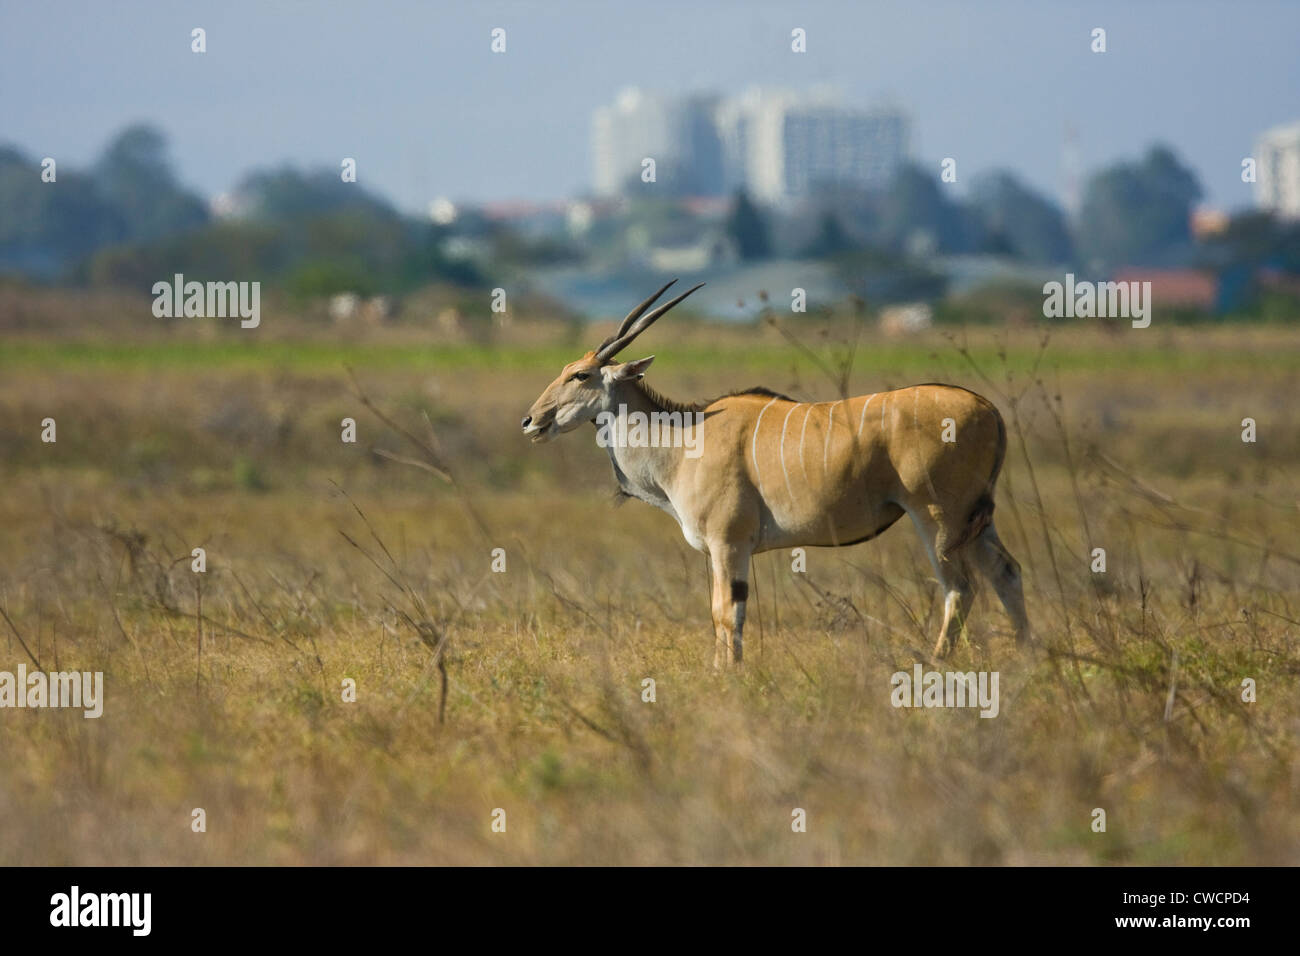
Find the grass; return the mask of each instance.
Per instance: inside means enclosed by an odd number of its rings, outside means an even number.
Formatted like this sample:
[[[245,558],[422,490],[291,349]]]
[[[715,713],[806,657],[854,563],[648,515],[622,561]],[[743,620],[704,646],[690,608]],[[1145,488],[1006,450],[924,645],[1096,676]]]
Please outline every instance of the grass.
[[[378,370],[425,370],[454,371],[500,369],[529,372],[558,367],[575,357],[576,339],[555,333],[541,343],[501,341],[428,343],[428,335],[413,336],[409,330],[372,334],[363,340],[341,342],[302,338],[274,339],[215,326],[210,337],[173,335],[123,340],[54,340],[26,337],[11,337],[0,350],[0,369],[139,371],[166,369],[283,370],[306,373],[328,372],[352,365]],[[1050,355],[1051,367],[1066,371],[1212,372],[1258,368],[1280,371],[1300,371],[1300,353],[1277,344],[1289,342],[1289,333],[1282,327],[1233,325],[1178,333],[1170,329],[1128,330],[1113,327],[1110,335],[1042,327],[1058,343]],[[783,372],[793,367],[808,371],[814,366],[771,331],[713,325],[656,344],[660,356],[680,369],[709,370],[738,364],[756,373]],[[860,348],[854,356],[854,367],[862,373],[891,373],[911,376],[934,373],[936,358],[950,352],[942,330],[917,340],[887,342],[887,348]],[[1009,337],[986,328],[961,333],[978,364],[1024,374],[1042,365],[1040,333],[1028,329]],[[786,323],[797,332],[813,339],[799,323]],[[1191,336],[1200,342],[1196,348],[1185,347]]]
[[[665,515],[636,503],[613,509],[608,461],[584,431],[539,448],[518,437],[518,417],[574,349],[456,345],[152,342],[83,346],[11,340],[0,349],[0,547],[1,669],[15,670],[26,643],[45,666],[105,671],[106,704],[98,721],[60,710],[0,712],[0,864],[709,863],[763,864],[1294,863],[1300,844],[1296,781],[1298,571],[1294,332],[1244,328],[1231,334],[1199,329],[1118,343],[1073,335],[1006,348],[991,333],[972,333],[970,355],[989,383],[948,342],[863,340],[854,363],[854,392],[920,379],[954,380],[995,396],[1014,427],[996,515],[1003,539],[1024,564],[1036,649],[1017,651],[990,596],[977,599],[971,643],[955,652],[951,669],[1000,672],[1001,714],[892,708],[890,675],[928,660],[942,608],[918,542],[904,524],[865,546],[809,550],[807,574],[794,574],[786,552],[756,557],[744,670],[713,674],[704,564]],[[761,382],[809,398],[833,397],[832,387],[777,339],[686,332],[657,350],[654,384],[683,398]],[[345,364],[394,424],[424,440],[424,412],[455,485],[373,454],[372,447],[415,458],[422,453],[352,396]],[[358,445],[338,440],[343,416],[358,420]],[[1240,442],[1240,419],[1258,419],[1259,443]],[[56,417],[60,441],[42,445],[39,421]],[[1089,570],[1094,546],[1107,548],[1106,574]],[[190,571],[191,549],[206,548],[208,572]],[[807,833],[791,832],[793,809],[807,811]],[[493,548],[505,549],[506,572],[491,571]],[[190,830],[196,807],[206,810],[207,832]],[[1092,831],[1094,809],[1106,810],[1106,832]],[[491,830],[496,808],[506,810],[506,832]],[[356,681],[357,701],[343,701],[344,679]],[[1254,703],[1241,700],[1246,677],[1258,688]]]

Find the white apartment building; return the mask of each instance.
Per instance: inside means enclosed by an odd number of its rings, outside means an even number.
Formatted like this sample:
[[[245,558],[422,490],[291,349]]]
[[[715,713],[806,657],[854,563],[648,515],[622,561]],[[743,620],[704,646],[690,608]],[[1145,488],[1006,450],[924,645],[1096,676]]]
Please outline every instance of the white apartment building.
[[[722,178],[722,149],[715,120],[717,100],[709,96],[669,97],[631,88],[621,91],[613,104],[595,109],[592,120],[593,189],[598,196],[613,196],[625,193],[642,175],[644,159],[654,159],[656,182],[672,195],[720,195],[724,189]]]
[[[1258,207],[1268,210],[1285,219],[1300,220],[1300,121],[1267,130],[1257,141],[1255,155],[1257,165],[1255,189],[1256,203]]]
[[[827,94],[750,93],[736,104],[730,130],[723,128],[724,143],[735,142],[743,157],[744,181],[755,197],[767,203],[779,203],[808,195],[821,186],[855,186],[872,189],[885,187],[909,152],[909,125],[902,113],[895,110],[865,110],[842,106]]]
[[[820,90],[806,93],[752,89],[741,96],[725,99],[703,97],[665,98],[634,90],[623,91],[612,106],[602,107],[593,114],[593,185],[598,195],[615,195],[626,191],[630,177],[639,176],[644,157],[655,157],[659,178],[666,162],[680,194],[723,195],[743,186],[764,203],[779,203],[805,196],[823,186],[884,187],[909,153],[909,122],[899,110],[867,110],[842,106],[832,94]]]

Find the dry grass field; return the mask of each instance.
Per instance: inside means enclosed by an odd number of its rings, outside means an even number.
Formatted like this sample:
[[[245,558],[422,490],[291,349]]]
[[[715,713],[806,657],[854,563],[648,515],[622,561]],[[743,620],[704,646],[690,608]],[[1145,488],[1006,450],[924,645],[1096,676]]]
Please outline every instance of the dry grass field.
[[[793,573],[788,551],[755,558],[744,669],[715,674],[705,564],[667,516],[635,501],[615,508],[610,463],[585,428],[549,445],[529,446],[517,423],[539,390],[589,343],[564,327],[501,344],[432,345],[409,331],[328,344],[227,334],[136,341],[8,336],[0,357],[0,671],[37,658],[44,669],[104,671],[104,714],[25,709],[0,711],[0,864],[1282,864],[1299,862],[1300,493],[1299,332],[1274,326],[1145,330],[1062,329],[1040,349],[1040,330],[980,331],[901,342],[862,337],[849,380],[854,394],[935,379],[966,385],[992,397],[1007,418],[1011,441],[997,502],[1000,534],[1023,565],[1036,647],[1017,650],[991,593],[977,598],[971,640],[942,665],[929,659],[941,612],[937,584],[906,521],[867,545],[808,551],[807,573]],[[759,383],[814,401],[837,397],[833,381],[774,331],[694,327],[674,316],[639,342],[635,354],[658,354],[650,381],[672,397],[697,398]],[[892,708],[890,675],[920,662],[928,668],[1000,672],[1000,714]],[[797,332],[814,353],[833,362],[843,330]],[[342,418],[357,420],[357,444],[340,441]],[[45,417],[57,420],[57,443],[40,442]],[[206,549],[207,573],[191,571],[192,548]],[[1258,442],[1241,441],[1244,417],[1257,421]],[[1094,547],[1106,548],[1106,573],[1090,570]],[[793,809],[807,811],[807,833],[792,832]],[[192,832],[193,809],[206,811],[206,832]],[[1106,810],[1106,832],[1092,830],[1094,807]],[[505,573],[492,572],[494,548],[505,549]],[[655,680],[655,701],[642,701],[643,679]],[[446,468],[451,481],[409,461]]]

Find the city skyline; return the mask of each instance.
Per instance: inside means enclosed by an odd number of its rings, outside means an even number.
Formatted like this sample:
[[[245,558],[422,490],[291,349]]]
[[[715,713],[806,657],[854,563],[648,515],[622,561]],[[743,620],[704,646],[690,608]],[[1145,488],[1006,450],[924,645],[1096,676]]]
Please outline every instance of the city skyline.
[[[1200,177],[1207,205],[1236,210],[1253,204],[1251,187],[1240,181],[1240,165],[1265,130],[1296,120],[1293,91],[1300,88],[1300,65],[1287,40],[1300,32],[1300,9],[1273,3],[1183,5],[1176,20],[1161,6],[1092,5],[1086,10],[1043,10],[1012,3],[974,10],[944,4],[921,13],[890,3],[866,11],[842,4],[685,6],[667,1],[660,17],[638,20],[586,3],[558,4],[541,11],[512,3],[445,9],[401,2],[360,10],[203,3],[141,17],[128,15],[135,5],[66,4],[74,18],[46,18],[38,8],[8,5],[0,13],[0,89],[8,90],[2,140],[35,157],[52,156],[72,168],[89,166],[113,134],[132,121],[153,123],[168,136],[180,178],[209,199],[230,191],[247,171],[285,166],[336,168],[345,155],[358,159],[359,182],[407,212],[422,213],[438,195],[462,202],[509,199],[554,200],[581,195],[591,182],[590,115],[623,88],[636,86],[678,96],[701,90],[729,98],[756,84],[807,90],[826,83],[840,86],[852,107],[892,100],[913,119],[913,158],[934,170],[945,156],[958,159],[958,192],[979,172],[1006,167],[1058,203],[1066,192],[1070,161],[1083,173],[1142,154],[1154,142],[1168,143]],[[202,23],[208,34],[208,53],[190,52],[190,29]],[[490,53],[490,31],[507,28],[508,52]],[[1107,29],[1107,53],[1090,52],[1090,30]],[[808,53],[790,51],[790,30],[806,29]]]

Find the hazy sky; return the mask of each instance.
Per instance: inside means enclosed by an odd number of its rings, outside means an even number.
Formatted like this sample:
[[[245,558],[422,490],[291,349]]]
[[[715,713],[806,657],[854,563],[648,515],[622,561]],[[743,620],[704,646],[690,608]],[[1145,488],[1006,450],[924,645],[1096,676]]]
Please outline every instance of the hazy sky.
[[[356,157],[360,182],[409,210],[423,210],[437,194],[460,199],[555,198],[576,193],[590,181],[589,118],[627,84],[667,91],[738,91],[756,83],[799,88],[822,82],[838,86],[851,103],[895,102],[912,113],[916,155],[937,170],[941,157],[957,158],[959,182],[993,166],[1011,166],[1035,186],[1060,198],[1064,131],[1072,124],[1083,169],[1138,154],[1156,139],[1168,142],[1196,170],[1211,204],[1234,207],[1251,201],[1239,169],[1261,129],[1300,118],[1300,2],[939,3],[813,2],[487,2],[460,0],[334,2],[81,2],[0,0],[0,140],[71,166],[87,165],[123,124],[144,119],[165,130],[183,181],[209,196],[228,190],[248,169],[288,163],[337,167],[343,156]],[[1092,27],[1106,28],[1109,52],[1094,55],[1088,48]],[[190,53],[190,29],[207,30],[208,53]],[[808,53],[790,52],[790,30],[807,29]],[[490,53],[490,30],[507,30],[507,53]]]

